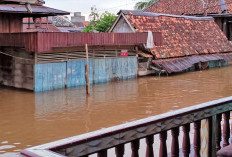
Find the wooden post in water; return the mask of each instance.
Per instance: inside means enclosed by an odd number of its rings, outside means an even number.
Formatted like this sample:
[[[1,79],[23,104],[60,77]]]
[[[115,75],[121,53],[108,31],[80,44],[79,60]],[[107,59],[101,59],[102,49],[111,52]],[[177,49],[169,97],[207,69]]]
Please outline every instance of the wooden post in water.
[[[86,46],[86,58],[85,73],[86,87],[86,94],[89,95],[89,89],[90,85],[89,78],[89,67],[88,52],[88,45],[86,44],[85,48]]]

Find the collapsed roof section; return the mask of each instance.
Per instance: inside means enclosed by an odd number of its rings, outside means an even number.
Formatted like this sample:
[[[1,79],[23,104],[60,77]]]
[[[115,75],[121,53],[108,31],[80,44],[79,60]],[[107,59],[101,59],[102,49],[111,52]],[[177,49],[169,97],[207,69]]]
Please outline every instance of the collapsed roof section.
[[[156,59],[163,59],[181,57],[189,56],[193,55],[210,54],[226,52],[232,52],[232,46],[227,39],[223,33],[211,17],[202,17],[184,16],[164,14],[161,14],[139,11],[122,10],[119,14],[126,19],[131,28],[138,32],[145,32],[149,31],[156,32],[162,32],[163,40],[163,45],[150,50]]]

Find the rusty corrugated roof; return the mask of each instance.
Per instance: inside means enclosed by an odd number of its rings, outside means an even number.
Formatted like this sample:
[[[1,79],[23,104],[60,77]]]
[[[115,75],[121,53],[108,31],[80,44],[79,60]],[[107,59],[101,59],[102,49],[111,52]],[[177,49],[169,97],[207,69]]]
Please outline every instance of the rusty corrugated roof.
[[[25,14],[29,14],[33,15],[34,14],[43,16],[47,16],[62,15],[68,15],[71,13],[64,11],[60,10],[51,8],[45,6],[35,5],[31,5],[31,7],[32,13],[29,13],[25,5],[15,4],[0,4],[0,13],[16,13]]]
[[[201,62],[205,62],[217,60],[224,60],[231,61],[232,59],[232,55],[230,54],[214,54],[212,55],[203,55],[193,56],[178,58],[171,59],[157,60],[153,60],[153,63],[158,65],[164,69],[169,73],[178,72],[180,72],[191,67],[195,64]]]
[[[152,54],[158,59],[181,57],[203,54],[209,54],[225,52],[232,52],[232,46],[229,42],[226,37],[212,18],[197,17],[183,16],[169,15],[152,13],[148,13],[140,11],[121,11],[125,16],[133,28],[134,28],[139,32],[145,32],[149,31],[156,32],[161,32],[163,39],[163,45],[155,48],[151,50]]]
[[[206,11],[208,12],[206,13],[217,14],[221,13],[223,12],[222,8],[225,7],[226,7],[229,13],[232,13],[232,0],[225,0],[226,6],[223,5],[223,3],[220,3],[220,0],[209,0],[205,1],[201,0],[160,0],[156,2],[152,4],[152,5],[145,9],[145,11],[151,12],[162,13],[172,14],[181,15],[195,15],[202,14]]]

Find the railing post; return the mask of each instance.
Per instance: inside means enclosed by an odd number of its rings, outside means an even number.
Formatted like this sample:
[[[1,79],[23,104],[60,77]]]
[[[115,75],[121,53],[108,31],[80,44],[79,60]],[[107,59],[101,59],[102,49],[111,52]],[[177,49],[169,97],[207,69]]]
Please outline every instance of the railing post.
[[[123,157],[124,153],[125,153],[125,149],[124,144],[123,144],[116,146],[115,150],[116,156],[117,157]]]
[[[171,152],[171,156],[174,157],[179,157],[179,143],[178,139],[179,135],[179,127],[175,128],[174,127],[171,131],[172,139]]]
[[[131,144],[132,153],[132,157],[139,157],[139,153],[140,141],[139,139],[132,141]]]
[[[213,148],[213,143],[212,145],[213,141],[212,136],[213,132],[212,134],[213,128],[212,124],[213,118],[211,117],[209,118],[208,119],[208,127],[209,125],[208,130],[208,157],[211,157]]]
[[[230,129],[229,123],[230,115],[230,111],[229,111],[223,114],[224,123],[223,124],[223,147],[227,146],[228,144],[229,146]]]
[[[165,131],[163,132],[161,132],[160,135],[160,144],[159,157],[167,157],[167,147],[166,143],[167,137],[167,132]]]
[[[147,147],[146,152],[146,157],[154,157],[153,146],[154,140],[154,136],[152,135],[148,136],[146,138]]]
[[[201,142],[200,132],[201,126],[201,121],[196,121],[198,122],[194,122],[194,157],[200,157]]]
[[[189,157],[190,151],[190,139],[189,135],[190,131],[190,124],[185,124],[183,127],[183,134],[184,132],[183,141],[183,145],[182,143],[183,149],[183,153],[184,157]]]
[[[221,128],[222,114],[218,114],[217,116],[216,114],[216,151],[219,151],[221,148],[220,144],[221,142],[222,133]]]
[[[101,157],[107,157],[107,150],[103,150],[97,153],[99,154],[96,156]]]

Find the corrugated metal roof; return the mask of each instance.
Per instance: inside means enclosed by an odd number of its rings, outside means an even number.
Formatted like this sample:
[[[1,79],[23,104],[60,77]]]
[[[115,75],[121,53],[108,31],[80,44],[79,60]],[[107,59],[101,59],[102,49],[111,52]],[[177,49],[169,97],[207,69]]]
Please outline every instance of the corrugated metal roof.
[[[4,2],[7,3],[11,2],[16,3],[24,3],[37,4],[43,4],[46,2],[43,0],[0,0],[0,2]]]
[[[155,60],[151,61],[155,64],[160,66],[164,69],[169,73],[178,72],[180,72],[187,69],[191,67],[195,64],[201,62],[206,62],[210,61],[219,60],[232,61],[232,53],[227,53],[229,54],[222,54],[204,55],[194,56],[178,58],[173,59]]]
[[[71,13],[64,11],[60,10],[51,8],[45,6],[35,5],[31,5],[31,7],[32,13],[29,13],[27,10],[25,5],[13,4],[0,4],[0,12],[7,13],[15,13],[30,14],[37,14],[53,16],[56,15],[68,15]]]

